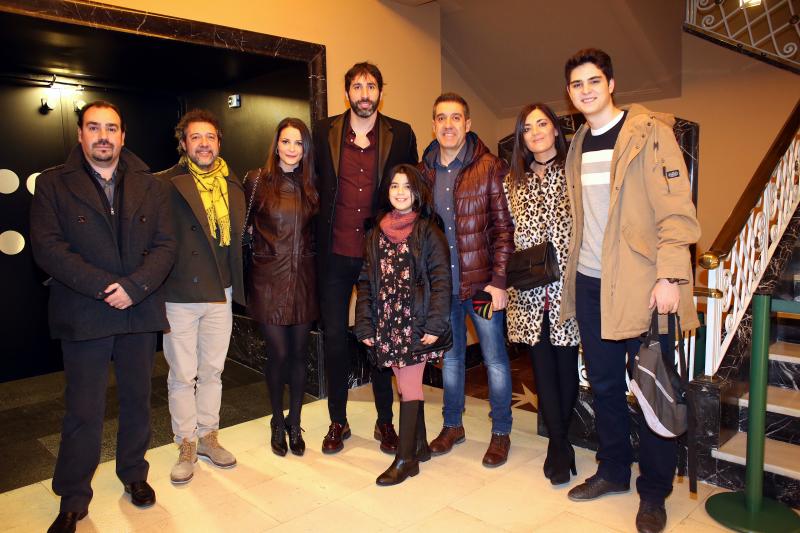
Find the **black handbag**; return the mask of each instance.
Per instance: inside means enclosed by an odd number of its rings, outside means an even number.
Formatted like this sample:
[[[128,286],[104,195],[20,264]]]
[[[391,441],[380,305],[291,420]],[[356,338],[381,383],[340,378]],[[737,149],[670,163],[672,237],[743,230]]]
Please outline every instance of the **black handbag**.
[[[513,253],[506,267],[507,285],[519,290],[527,290],[546,285],[560,279],[560,274],[555,247],[549,240],[526,249],[517,251]]]

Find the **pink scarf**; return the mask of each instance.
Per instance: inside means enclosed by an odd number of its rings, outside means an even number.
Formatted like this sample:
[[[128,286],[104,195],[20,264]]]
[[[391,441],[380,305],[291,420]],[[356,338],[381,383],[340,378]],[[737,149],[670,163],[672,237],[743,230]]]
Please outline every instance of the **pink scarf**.
[[[393,210],[382,218],[379,225],[384,234],[388,237],[391,242],[396,243],[401,242],[407,238],[411,231],[418,214],[413,210],[405,214],[400,214],[397,210]]]

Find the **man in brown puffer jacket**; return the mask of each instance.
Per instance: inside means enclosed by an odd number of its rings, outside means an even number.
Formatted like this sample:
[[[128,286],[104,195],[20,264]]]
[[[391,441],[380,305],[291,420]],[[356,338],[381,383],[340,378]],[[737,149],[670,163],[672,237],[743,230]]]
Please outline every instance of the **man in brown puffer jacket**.
[[[513,250],[513,225],[501,184],[508,168],[504,162],[492,154],[475,133],[470,132],[471,124],[468,103],[458,94],[444,93],[435,100],[433,112],[433,128],[436,138],[426,150],[419,167],[432,186],[437,214],[442,217],[451,257],[452,287],[451,323],[453,334],[453,348],[445,353],[443,370],[444,390],[444,426],[438,437],[430,444],[433,455],[448,453],[453,445],[465,441],[463,424],[466,336],[465,317],[469,315],[478,335],[483,359],[487,368],[492,424],[492,434],[489,447],[483,459],[484,467],[498,467],[506,462],[510,444],[509,434],[512,426],[510,370],[503,329],[504,309],[507,303],[506,286],[506,264]],[[481,294],[491,301],[491,313],[477,314],[474,306]]]

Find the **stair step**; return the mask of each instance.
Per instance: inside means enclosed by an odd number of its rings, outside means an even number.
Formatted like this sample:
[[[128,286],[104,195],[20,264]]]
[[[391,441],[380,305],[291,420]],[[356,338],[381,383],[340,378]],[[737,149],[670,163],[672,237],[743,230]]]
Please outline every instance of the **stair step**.
[[[770,472],[793,479],[800,480],[800,446],[766,438],[765,443],[765,459],[764,470]],[[712,449],[711,455],[716,458],[742,465],[746,465],[747,433],[739,432],[719,449]]]
[[[800,391],[778,387],[771,385],[767,387],[767,403],[766,410],[770,412],[781,414],[794,417],[800,417]],[[742,407],[749,407],[749,391],[744,396],[738,399],[738,405]]]
[[[782,341],[776,341],[770,345],[769,352],[769,359],[773,361],[781,361],[796,364],[800,364],[800,344]]]

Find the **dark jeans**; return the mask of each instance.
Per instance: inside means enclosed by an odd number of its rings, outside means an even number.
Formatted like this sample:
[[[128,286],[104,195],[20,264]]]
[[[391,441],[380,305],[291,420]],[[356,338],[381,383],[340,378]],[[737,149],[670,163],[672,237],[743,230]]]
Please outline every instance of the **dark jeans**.
[[[350,300],[363,263],[363,259],[330,254],[319,272],[325,365],[327,370],[328,398],[329,415],[332,422],[343,424],[347,421],[346,411],[352,355],[348,349],[348,324]],[[392,384],[392,372],[390,368],[379,369],[373,366],[371,370],[371,379],[379,423],[391,423],[393,395]]]
[[[93,495],[91,481],[100,458],[109,362],[113,359],[119,403],[119,427],[117,435],[116,474],[124,484],[147,479],[149,464],[144,458],[151,437],[150,409],[151,379],[156,341],[156,332],[119,335],[84,341],[62,341],[62,348],[66,385],[65,394],[66,412],[63,422],[61,441],[52,484],[54,492],[61,496],[61,512],[83,512],[87,509]]]
[[[632,357],[639,351],[640,343],[638,339],[612,341],[601,339],[600,279],[578,274],[576,281],[576,312],[587,370],[588,378],[592,391],[598,439],[598,477],[612,482],[625,485],[629,484],[633,456],[630,438],[630,415],[626,395],[626,356]],[[677,463],[677,439],[664,439],[650,430],[642,416],[638,414],[639,434],[639,459],[640,473],[636,485],[641,499],[661,503],[672,492],[672,483]]]

